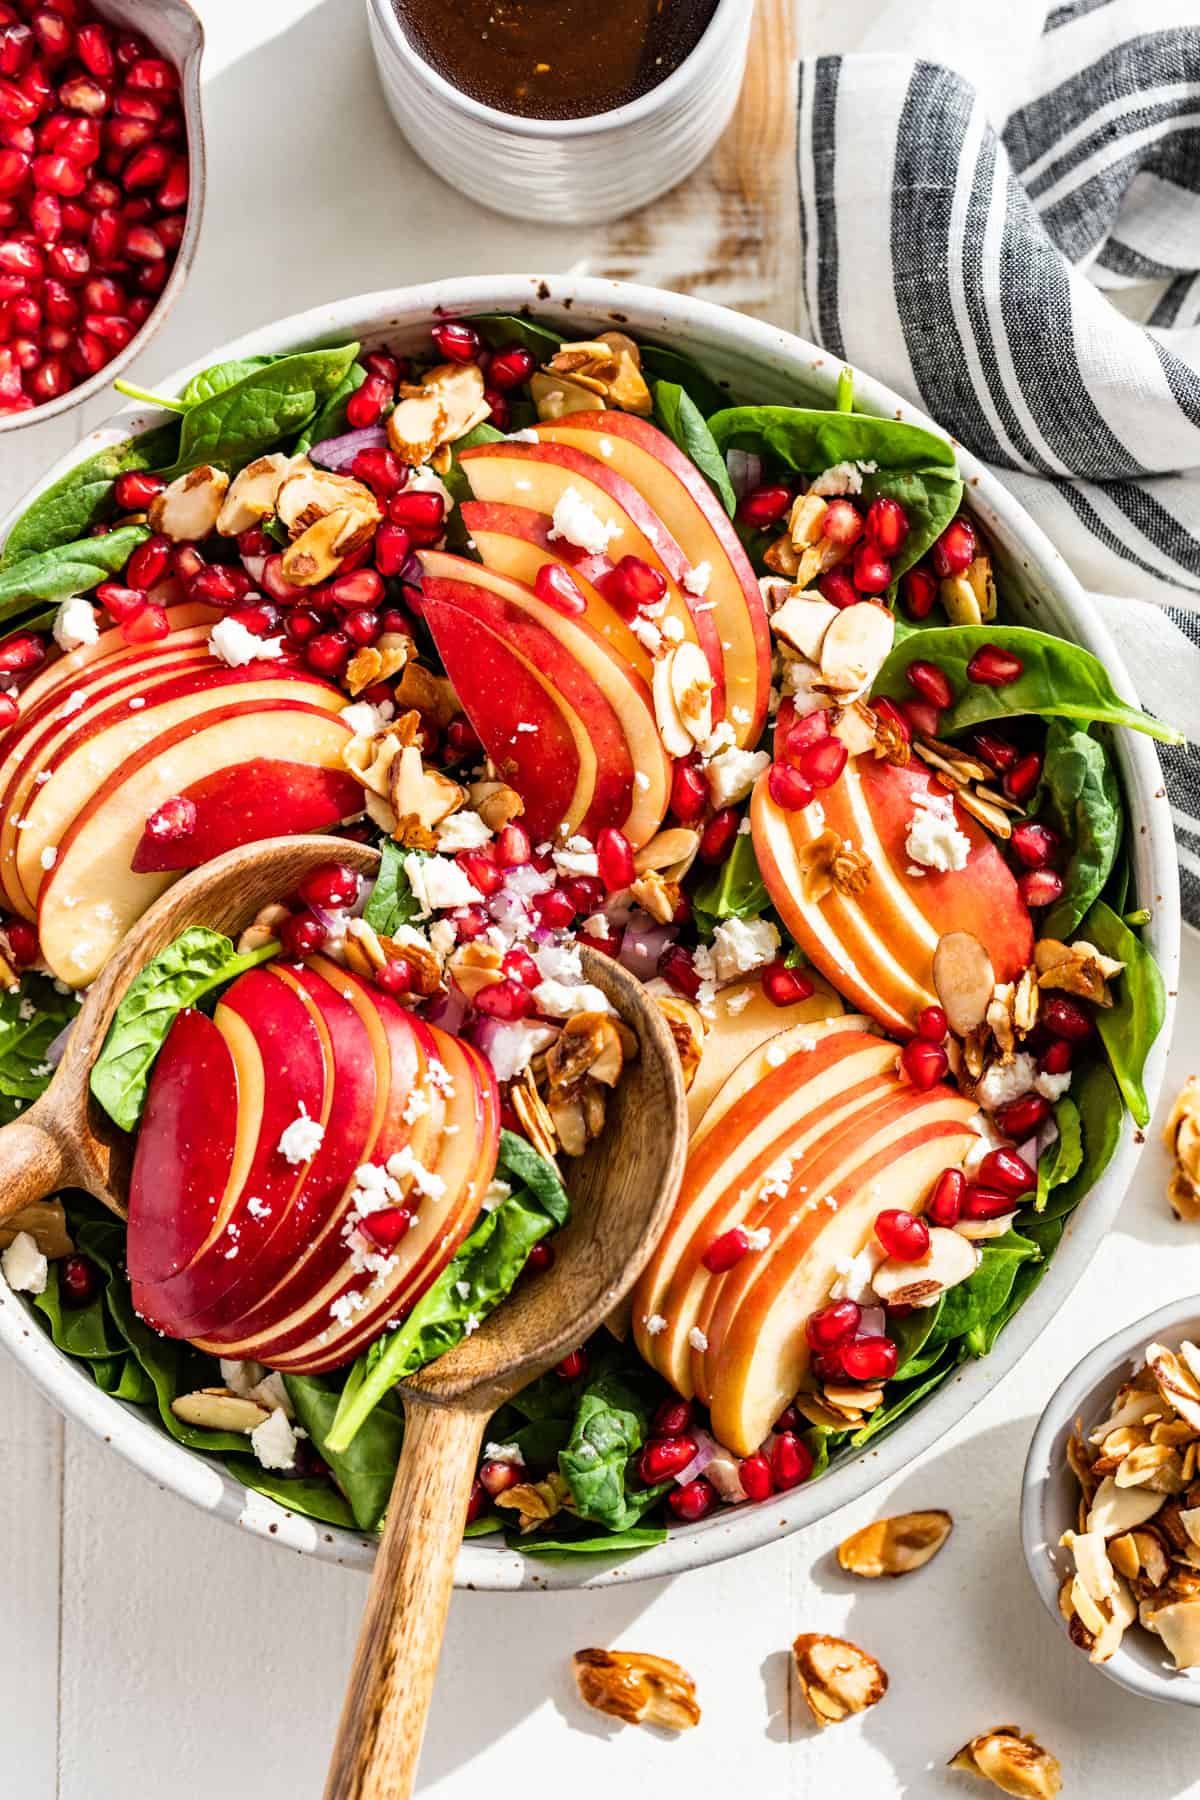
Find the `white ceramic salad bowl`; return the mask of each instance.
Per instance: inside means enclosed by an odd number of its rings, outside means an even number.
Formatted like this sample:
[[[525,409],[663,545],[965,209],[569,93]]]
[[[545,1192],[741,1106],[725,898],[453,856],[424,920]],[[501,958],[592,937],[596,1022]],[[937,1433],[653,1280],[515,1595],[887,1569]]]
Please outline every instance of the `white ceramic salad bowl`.
[[[741,400],[831,406],[841,365],[823,351],[775,327],[681,295],[595,279],[529,275],[468,278],[344,299],[260,329],[205,356],[164,383],[169,392],[211,361],[353,339],[403,348],[422,340],[432,316],[530,310],[573,333],[619,325],[641,338],[688,351]],[[1083,1272],[1114,1217],[1133,1172],[1142,1136],[1126,1116],[1117,1155],[1071,1221],[1043,1280],[986,1358],[960,1368],[902,1427],[834,1466],[818,1480],[755,1506],[720,1512],[699,1524],[672,1528],[667,1541],[633,1558],[590,1556],[560,1563],[533,1560],[485,1539],[464,1542],[456,1573],[459,1586],[506,1590],[602,1585],[683,1571],[752,1549],[828,1515],[910,1462],[964,1416],[1031,1346]],[[136,1409],[109,1398],[40,1331],[21,1302],[0,1282],[0,1339],[54,1403],[164,1486],[207,1510],[292,1549],[365,1569],[374,1556],[374,1539],[310,1521],[243,1487],[221,1466],[171,1440]],[[967,453],[960,454],[971,505],[989,535],[1009,609],[1019,622],[1037,625],[1076,641],[1104,661],[1119,693],[1135,698],[1114,645],[1090,610],[1086,596],[1052,546],[1004,488]],[[1153,910],[1147,936],[1168,990],[1166,1017],[1145,1073],[1149,1101],[1157,1098],[1169,1044],[1179,960],[1178,882],[1171,817],[1153,744],[1139,734],[1122,732],[1115,746],[1128,801],[1136,891]],[[43,487],[95,450],[145,426],[147,415],[130,406],[87,438],[45,475]],[[864,375],[855,377],[857,408],[926,425],[930,422],[892,391]]]

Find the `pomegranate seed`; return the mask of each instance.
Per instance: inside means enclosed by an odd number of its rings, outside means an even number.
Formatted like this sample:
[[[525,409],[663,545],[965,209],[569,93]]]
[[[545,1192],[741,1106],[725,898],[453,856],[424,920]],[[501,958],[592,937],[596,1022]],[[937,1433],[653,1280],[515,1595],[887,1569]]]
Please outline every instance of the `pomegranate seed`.
[[[1016,764],[1019,754],[1017,748],[1008,740],[997,734],[982,730],[978,730],[972,734],[970,742],[972,751],[998,773],[1006,773]]]
[[[414,490],[397,493],[389,502],[388,515],[391,522],[406,527],[415,546],[425,546],[435,544],[443,534],[445,505],[442,495],[424,490]]]
[[[186,796],[175,796],[165,801],[146,821],[145,833],[160,843],[182,842],[194,833],[198,815],[195,802]]]
[[[71,1307],[80,1308],[90,1303],[100,1293],[101,1277],[99,1267],[84,1255],[75,1254],[66,1258],[59,1266],[59,1290],[64,1303]]]
[[[918,566],[906,572],[901,578],[900,587],[901,600],[909,617],[915,620],[923,620],[929,615],[938,597],[938,585],[936,577],[926,568]]]
[[[514,1463],[507,1460],[494,1461],[490,1460],[482,1462],[479,1472],[479,1481],[486,1493],[494,1498],[527,1479],[527,1472],[523,1463]]]
[[[98,22],[89,22],[79,27],[76,38],[76,51],[81,61],[91,74],[102,81],[110,79],[115,68],[111,39],[104,25]]]
[[[862,542],[855,552],[853,562],[853,581],[860,594],[873,595],[883,594],[891,584],[892,577],[891,566],[872,542]]]
[[[861,602],[863,596],[846,569],[842,567],[836,567],[822,575],[817,585],[821,596],[831,604],[840,609],[845,609]]]
[[[470,363],[478,358],[482,349],[482,341],[474,327],[460,321],[441,321],[433,327],[431,334],[435,348],[445,360],[457,363]]]
[[[1064,1074],[1071,1065],[1073,1056],[1073,1043],[1068,1039],[1060,1038],[1052,1041],[1039,1060],[1038,1069],[1046,1074],[1057,1075]]]
[[[975,532],[969,520],[960,516],[949,525],[932,547],[931,558],[935,572],[941,578],[962,574],[975,559],[977,552]]]
[[[829,1304],[810,1315],[805,1324],[806,1340],[813,1351],[826,1351],[853,1337],[859,1328],[862,1314],[860,1306],[853,1300],[843,1299]]]
[[[661,1402],[654,1415],[652,1422],[652,1433],[656,1436],[674,1437],[686,1433],[692,1421],[693,1411],[691,1403],[686,1399],[673,1398]]]
[[[569,898],[575,913],[593,913],[603,906],[606,896],[604,884],[598,877],[576,876],[563,882],[563,890]]]
[[[798,769],[785,762],[773,762],[768,773],[768,791],[772,800],[785,811],[802,811],[811,803],[814,797],[814,788]]]
[[[590,1360],[586,1349],[580,1348],[568,1354],[557,1366],[555,1371],[563,1380],[575,1380],[587,1372]]]
[[[374,972],[374,981],[384,992],[394,995],[406,995],[412,991],[415,985],[415,975],[411,965],[405,958],[392,958]]]
[[[764,530],[777,523],[791,508],[793,495],[787,487],[780,485],[759,487],[745,495],[737,509],[737,519],[742,524],[755,530]]]
[[[707,808],[708,802],[708,787],[703,775],[695,763],[685,759],[677,761],[673,764],[670,808],[675,818],[685,825],[697,823]]]
[[[1015,1140],[1022,1141],[1039,1128],[1051,1115],[1051,1103],[1040,1094],[1030,1093],[1007,1103],[997,1109],[994,1115],[996,1125],[1007,1136]]]
[[[283,921],[279,931],[279,936],[284,955],[294,960],[316,953],[326,942],[328,934],[324,925],[310,914],[293,914]]]
[[[761,973],[761,987],[770,1004],[780,1007],[796,1004],[811,998],[815,990],[814,984],[808,975],[799,969],[788,968],[781,962],[777,961],[766,966]]]
[[[136,224],[127,231],[125,238],[125,251],[127,255],[139,261],[150,262],[159,262],[166,257],[166,248],[160,235],[154,228],[144,225]]]
[[[374,569],[362,568],[351,573],[338,575],[325,586],[324,592],[333,604],[345,611],[377,607],[385,595],[383,580]]]
[[[157,641],[168,635],[170,627],[166,610],[162,606],[147,603],[121,623],[122,636],[127,643],[136,644]]]
[[[58,93],[59,104],[71,110],[81,112],[91,117],[99,117],[108,109],[109,95],[99,83],[90,77],[81,75],[64,82],[60,87]]]
[[[812,1473],[813,1457],[806,1444],[793,1433],[789,1431],[776,1435],[771,1444],[769,1453],[772,1479],[777,1490],[786,1491],[806,1481]]]
[[[136,274],[135,281],[138,289],[144,293],[158,294],[166,284],[169,272],[169,264],[166,259],[159,262],[145,264]]]
[[[884,696],[871,702],[871,707],[877,718],[899,735],[904,742],[910,743],[912,734],[911,726],[894,702]]]
[[[407,378],[409,371],[409,365],[387,352],[375,350],[364,354],[362,361],[368,373],[379,376],[384,379],[394,388],[403,375]]]
[[[306,905],[330,909],[349,907],[355,903],[359,890],[359,879],[354,870],[343,864],[331,862],[320,866],[308,874],[300,883],[297,890],[299,897]]]
[[[95,591],[95,597],[107,610],[112,618],[119,623],[130,617],[146,604],[146,594],[142,590],[110,582],[99,584]]]
[[[995,1219],[1013,1211],[1016,1202],[1012,1193],[1001,1191],[978,1184],[970,1183],[965,1188],[962,1201],[961,1216],[964,1220],[983,1221]]]
[[[43,304],[46,316],[52,323],[64,325],[74,323],[78,316],[79,310],[78,300],[67,289],[62,282],[54,278],[47,278],[43,288]]]
[[[635,879],[634,854],[628,839],[619,829],[607,827],[598,832],[596,844],[599,874],[607,892],[611,894],[630,886]]]
[[[966,1187],[966,1177],[960,1169],[948,1168],[942,1171],[934,1185],[926,1207],[927,1218],[935,1225],[948,1228],[956,1224],[961,1213],[963,1195]]]
[[[770,1465],[766,1457],[760,1451],[740,1460],[738,1467],[740,1485],[749,1501],[758,1502],[768,1498],[773,1491],[773,1484]]]
[[[866,1336],[849,1342],[838,1348],[844,1374],[852,1381],[876,1383],[890,1379],[897,1367],[898,1353],[896,1344],[885,1336]]]
[[[11,674],[25,673],[40,666],[45,659],[47,651],[46,641],[41,637],[31,633],[19,633],[0,642],[0,673]]]
[[[172,564],[172,546],[170,540],[160,535],[150,537],[134,550],[126,567],[125,576],[128,585],[147,591],[163,580]]]
[[[385,522],[378,527],[373,541],[376,567],[383,576],[390,577],[400,574],[409,559],[411,552],[411,539],[409,530],[395,523]]]
[[[836,498],[830,501],[821,522],[821,535],[829,542],[847,548],[857,542],[863,533],[864,525],[862,517],[854,506],[846,499]]]
[[[306,603],[314,590],[308,587],[294,585],[287,582],[282,573],[282,556],[276,552],[267,556],[258,577],[259,584],[267,596],[282,607]]]
[[[140,295],[130,299],[128,306],[128,314],[132,322],[137,326],[144,322],[149,316],[153,309],[153,301],[148,297]]]
[[[225,565],[204,565],[187,582],[188,599],[224,607],[234,606],[247,595],[251,587],[250,578],[242,568]]]
[[[40,249],[34,244],[12,239],[0,243],[0,272],[37,278],[44,274],[44,261]]]
[[[88,230],[88,243],[94,257],[101,263],[109,263],[118,256],[124,241],[125,225],[118,213],[111,209],[102,209],[93,216]]]
[[[524,1267],[525,1272],[544,1273],[554,1266],[556,1256],[553,1247],[544,1240],[533,1245],[528,1254]]]
[[[72,52],[73,36],[67,21],[60,12],[50,9],[41,9],[33,14],[31,22],[32,28],[44,55],[49,61],[56,62],[64,60]]]
[[[85,247],[75,243],[65,243],[51,247],[48,253],[47,262],[51,272],[69,286],[82,285],[91,271],[91,259]]]
[[[528,831],[521,825],[509,822],[499,833],[495,845],[495,858],[498,865],[505,869],[524,866],[531,860],[532,846]]]
[[[928,1254],[930,1240],[928,1227],[923,1219],[903,1209],[891,1208],[880,1212],[876,1218],[874,1228],[876,1237],[888,1256],[901,1262],[918,1262]]]
[[[531,905],[541,924],[550,929],[565,929],[571,925],[576,915],[576,910],[570,898],[560,886],[534,896]]]
[[[888,497],[880,497],[872,501],[867,510],[865,521],[866,534],[883,557],[890,558],[895,556],[902,548],[909,534],[910,524],[907,513],[897,501]]]
[[[156,126],[163,122],[163,109],[159,101],[149,94],[135,92],[128,89],[122,89],[115,97],[113,108],[115,114],[123,118],[133,119]]]
[[[848,748],[841,739],[831,735],[805,749],[796,759],[796,767],[813,788],[820,790],[829,788],[840,778],[848,759]]]
[[[638,1470],[641,1479],[646,1486],[653,1486],[680,1473],[695,1459],[698,1447],[695,1439],[685,1435],[652,1438],[646,1443],[639,1457]]]
[[[166,484],[163,477],[152,473],[137,471],[127,471],[117,477],[114,486],[114,499],[121,512],[143,511],[157,495],[164,490]]]
[[[403,1206],[391,1206],[369,1214],[359,1220],[359,1227],[368,1238],[384,1251],[391,1251],[413,1224],[413,1213]]]
[[[912,731],[925,736],[937,737],[940,729],[941,710],[925,701],[901,701],[900,708]]]
[[[702,1475],[691,1482],[672,1491],[667,1497],[667,1504],[675,1515],[682,1521],[689,1523],[697,1522],[706,1516],[716,1505],[716,1491]]]
[[[610,574],[603,581],[603,591],[610,604],[626,619],[631,619],[645,609],[656,606],[666,598],[667,584],[662,573],[640,558],[632,555],[622,557]]]
[[[1008,686],[1019,679],[1023,672],[1024,665],[1020,658],[994,644],[989,644],[981,647],[968,663],[967,678],[973,683],[996,687]]]
[[[340,676],[349,662],[353,647],[351,641],[342,630],[336,628],[320,634],[309,642],[305,651],[306,665],[315,672],[333,676]]]
[[[569,617],[583,615],[587,609],[586,597],[573,576],[565,566],[556,562],[545,562],[538,568],[535,578],[535,594],[543,603],[559,613]]]
[[[491,360],[487,377],[491,386],[503,392],[509,391],[524,384],[536,369],[536,360],[530,351],[520,345],[496,353]]]
[[[487,1510],[488,1502],[488,1496],[480,1481],[476,1479],[473,1483],[468,1501],[466,1516],[466,1523],[470,1524],[482,1517]]]
[[[1036,1186],[1037,1178],[1036,1173],[1018,1153],[1006,1147],[999,1147],[987,1153],[980,1162],[977,1172],[979,1184],[1014,1195],[1024,1194]]]
[[[19,715],[19,704],[15,694],[9,691],[0,691],[0,731],[5,730],[15,722]]]
[[[745,1230],[739,1227],[734,1227],[712,1240],[703,1254],[701,1260],[705,1268],[715,1274],[724,1273],[736,1265],[750,1251],[750,1243]]]
[[[731,852],[738,833],[740,821],[735,809],[727,807],[715,813],[702,831],[698,851],[699,859],[707,865],[714,866],[723,863]]]
[[[360,608],[347,615],[343,622],[343,629],[356,645],[368,646],[374,643],[380,635],[380,622],[378,614],[370,609]]]
[[[944,1049],[921,1038],[913,1038],[904,1045],[900,1054],[900,1060],[903,1071],[913,1086],[923,1091],[931,1089],[946,1076],[948,1069],[948,1060]]]
[[[32,172],[35,185],[63,197],[72,198],[82,193],[87,181],[86,170],[65,155],[52,154],[36,156],[33,162]]]
[[[527,988],[533,988],[539,985],[542,979],[541,973],[530,952],[521,946],[514,946],[503,957],[501,967],[504,975],[518,981]]]
[[[476,755],[483,749],[480,740],[469,720],[464,717],[458,717],[451,721],[446,730],[446,746],[456,759],[469,755]]]
[[[659,960],[657,971],[669,984],[688,999],[695,1000],[699,994],[701,986],[701,978],[688,951],[680,945],[670,945],[663,953]]]
[[[30,384],[37,399],[46,400],[56,398],[68,390],[71,385],[70,375],[60,357],[56,355],[47,356],[39,368],[31,373]]]
[[[15,82],[0,79],[0,119],[7,124],[21,127],[31,125],[38,115],[38,105]]]
[[[403,487],[407,479],[407,470],[395,453],[383,447],[373,447],[359,451],[352,462],[350,472],[356,479],[365,483],[379,498],[388,499]]]
[[[908,665],[906,675],[909,684],[922,699],[940,710],[944,710],[952,704],[954,697],[953,689],[946,673],[927,661],[916,660]]]
[[[480,894],[487,898],[497,893],[504,883],[504,875],[487,852],[480,850],[464,850],[457,853],[455,860],[460,868]]]
[[[392,391],[387,383],[379,376],[368,376],[346,402],[347,423],[354,429],[362,429],[376,424],[393,397]]]
[[[186,158],[176,157],[171,161],[165,178],[154,197],[157,205],[164,213],[174,213],[186,207],[189,196],[189,167]]]
[[[948,1021],[944,1009],[935,1005],[924,1008],[917,1017],[916,1025],[917,1037],[936,1045],[943,1044],[948,1030]]]
[[[511,408],[510,403],[505,395],[491,388],[486,388],[484,395],[484,401],[489,410],[489,422],[497,431],[506,432],[511,424]]]
[[[1061,896],[1064,890],[1063,877],[1051,869],[1024,870],[1017,878],[1017,886],[1022,901],[1030,909],[1043,907],[1054,904]]]
[[[31,160],[28,155],[17,149],[6,147],[0,151],[0,195],[7,195],[15,192],[24,185],[28,179],[31,168]]]
[[[82,197],[85,206],[95,211],[119,208],[122,198],[122,191],[117,183],[101,178],[94,178],[89,183]]]
[[[127,67],[126,80],[129,88],[170,93],[175,91],[179,84],[179,77],[173,65],[164,59],[141,56]]]
[[[799,1432],[803,1430],[806,1422],[794,1404],[789,1404],[781,1413],[774,1423],[773,1429],[777,1432]]]
[[[122,180],[127,193],[158,186],[166,174],[169,163],[169,155],[165,147],[158,143],[151,143],[133,152],[129,158],[122,173]]]
[[[1060,848],[1060,840],[1057,833],[1050,828],[1035,821],[1025,820],[1013,827],[1010,843],[1013,850],[1022,864],[1028,869],[1042,869],[1056,856]]]
[[[27,70],[32,59],[34,48],[33,36],[26,24],[13,22],[5,25],[0,35],[0,74],[6,77],[19,77]]]
[[[1040,1022],[1056,1037],[1064,1038],[1074,1042],[1082,1041],[1090,1036],[1093,1028],[1092,1019],[1081,1004],[1073,998],[1064,994],[1052,994],[1043,998],[1039,1011]]]

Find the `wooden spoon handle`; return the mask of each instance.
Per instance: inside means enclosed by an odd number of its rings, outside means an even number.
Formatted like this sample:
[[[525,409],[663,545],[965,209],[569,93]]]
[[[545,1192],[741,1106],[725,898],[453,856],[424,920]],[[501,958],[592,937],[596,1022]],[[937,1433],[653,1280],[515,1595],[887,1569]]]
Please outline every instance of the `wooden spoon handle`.
[[[18,1118],[0,1131],[0,1221],[53,1193],[68,1182],[66,1159],[57,1137],[42,1125],[36,1106],[27,1116]]]
[[[453,1584],[453,1574],[486,1415],[469,1409],[434,1408],[411,1400],[407,1403],[405,1436],[325,1791],[325,1800],[405,1800],[413,1793],[420,1750]]]

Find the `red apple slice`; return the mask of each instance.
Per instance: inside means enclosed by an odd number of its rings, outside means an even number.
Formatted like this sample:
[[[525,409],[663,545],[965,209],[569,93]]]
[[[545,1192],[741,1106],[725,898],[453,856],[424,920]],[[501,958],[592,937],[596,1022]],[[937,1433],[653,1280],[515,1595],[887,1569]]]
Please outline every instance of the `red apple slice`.
[[[740,746],[755,746],[765,721],[770,685],[771,649],[766,610],[753,569],[731,522],[704,477],[671,439],[650,422],[632,414],[608,411],[574,414],[536,426],[538,436],[601,457],[614,473],[625,478],[648,502],[678,544],[693,570],[709,564],[710,574],[705,594],[723,650],[727,716],[734,726]]]
[[[730,1076],[741,1067],[754,1066],[754,1080],[765,1078],[770,1066],[764,1058],[768,1045],[784,1043],[784,1034],[810,1023],[836,1018],[845,1011],[840,998],[821,984],[810,998],[780,1007],[772,1003],[764,992],[758,971],[721,988],[706,1035],[700,1066],[688,1094],[689,1122],[693,1144],[701,1130],[709,1128],[709,1112],[718,1096],[725,1105]]]
[[[686,583],[694,577],[691,563],[651,504],[601,456],[591,455],[563,442],[519,443],[508,440],[463,451],[460,462],[476,500],[529,507],[552,519],[561,500],[572,489],[605,527],[612,527],[606,553],[614,563],[631,554],[658,570],[668,585],[666,617],[676,620],[686,639],[700,645],[715,682],[712,698],[714,723],[728,717],[724,655],[714,610],[707,599],[690,591]],[[574,546],[562,543],[569,561]]]
[[[67,693],[81,672],[98,663],[142,653],[144,647],[130,646],[123,637],[120,627],[113,627],[100,633],[96,641],[48,661],[21,692],[22,716],[27,714],[53,691],[61,688]],[[223,615],[220,609],[202,604],[187,602],[166,607],[169,629],[168,635],[156,642],[158,652],[168,652],[181,633],[200,627],[207,628]]]
[[[651,695],[644,682],[583,619],[563,617],[518,583],[440,552],[424,552],[423,616],[488,754],[524,796],[527,824],[536,839],[582,832],[593,838],[604,825],[620,828],[636,848],[653,836],[665,815],[670,794],[670,765],[659,736]],[[488,655],[488,672],[482,679],[479,657]]]
[[[289,829],[288,784],[300,767],[315,765],[329,774],[331,818],[352,816],[362,806],[360,789],[351,800],[340,755],[351,734],[338,717],[317,708],[282,701],[225,705],[162,736],[109,778],[66,829],[39,896],[39,936],[44,959],[56,975],[74,987],[90,983],[133,922],[171,884],[171,873],[136,875],[130,865],[148,818],[167,800],[221,769],[234,770],[253,759],[277,763],[279,775],[270,810],[259,819],[252,836],[274,836]]]

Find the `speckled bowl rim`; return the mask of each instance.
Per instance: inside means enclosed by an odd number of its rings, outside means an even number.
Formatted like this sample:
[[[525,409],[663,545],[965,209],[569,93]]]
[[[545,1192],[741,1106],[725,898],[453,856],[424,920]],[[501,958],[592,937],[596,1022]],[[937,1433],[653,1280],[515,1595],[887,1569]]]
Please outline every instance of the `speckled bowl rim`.
[[[609,1585],[680,1573],[771,1543],[832,1513],[904,1468],[972,1410],[1032,1345],[1078,1281],[1115,1216],[1135,1167],[1143,1136],[1127,1117],[1114,1160],[1065,1232],[1047,1274],[988,1357],[958,1369],[903,1426],[809,1486],[672,1531],[663,1544],[627,1558],[590,1556],[555,1562],[526,1557],[492,1540],[465,1541],[456,1566],[458,1587],[494,1590],[537,1590]],[[600,320],[681,345],[730,369],[740,361],[755,364],[759,380],[820,390],[833,400],[840,361],[781,328],[690,297],[600,278],[520,274],[457,278],[336,301],[252,331],[164,380],[164,391],[174,391],[210,361],[360,336],[377,342],[425,317],[494,311],[547,313],[565,327]],[[373,1562],[375,1539],[306,1519],[242,1487],[220,1464],[184,1448],[134,1408],[102,1393],[82,1370],[59,1352],[0,1280],[0,1338],[46,1395],[66,1413],[163,1486],[224,1519],[295,1550],[364,1570]],[[1134,857],[1138,893],[1156,897],[1149,935],[1168,990],[1167,1017],[1147,1069],[1147,1090],[1152,1106],[1161,1085],[1172,1026],[1179,957],[1178,873],[1172,824],[1155,749],[1140,733],[1121,732],[1114,743],[1134,821]],[[1008,542],[1009,560],[1055,626],[1100,657],[1123,695],[1136,698],[1119,654],[1064,561],[1020,505],[975,458],[959,451],[972,506],[988,528]],[[132,405],[90,434],[47,473],[33,494],[105,444],[162,418]],[[929,418],[885,386],[856,371],[856,400],[863,410],[929,425]],[[20,509],[0,521],[0,542]]]
[[[1063,1530],[1073,1526],[1078,1488],[1066,1462],[1066,1445],[1078,1417],[1087,1429],[1104,1414],[1098,1410],[1142,1358],[1146,1344],[1160,1339],[1172,1346],[1183,1337],[1200,1338],[1200,1297],[1191,1295],[1167,1304],[1098,1344],[1065,1377],[1046,1405],[1034,1435],[1023,1472],[1020,1511],[1022,1545],[1029,1573],[1045,1606],[1059,1630],[1066,1654],[1082,1659],[1083,1653],[1070,1643],[1058,1603],[1059,1590],[1071,1561],[1056,1545]],[[1153,1635],[1134,1625],[1109,1661],[1088,1665],[1136,1696],[1164,1703],[1200,1707],[1200,1680],[1171,1671],[1166,1650]]]

